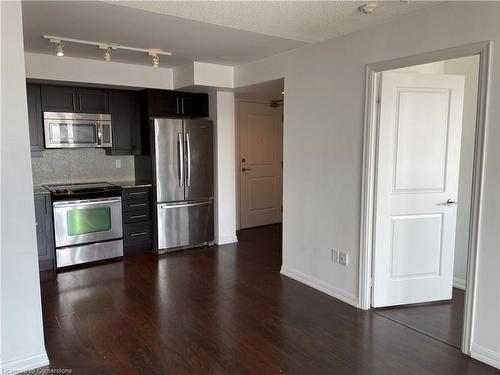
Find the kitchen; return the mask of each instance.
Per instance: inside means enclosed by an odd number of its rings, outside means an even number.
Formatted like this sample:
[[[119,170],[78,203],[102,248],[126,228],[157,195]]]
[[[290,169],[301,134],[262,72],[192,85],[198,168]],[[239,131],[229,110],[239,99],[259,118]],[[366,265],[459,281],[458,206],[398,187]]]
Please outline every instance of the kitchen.
[[[74,83],[27,80],[27,95],[39,261],[40,270],[62,270],[95,262],[148,252],[160,253],[213,244],[214,240],[213,175],[213,124],[208,118],[208,94],[152,89],[119,90],[111,87],[91,87]]]

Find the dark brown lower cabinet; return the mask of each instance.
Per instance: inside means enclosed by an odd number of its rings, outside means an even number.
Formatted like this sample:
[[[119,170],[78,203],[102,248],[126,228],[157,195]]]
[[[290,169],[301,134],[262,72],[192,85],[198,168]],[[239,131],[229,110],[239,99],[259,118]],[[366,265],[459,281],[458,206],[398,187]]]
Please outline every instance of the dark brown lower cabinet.
[[[152,251],[153,241],[153,228],[151,218],[151,189],[148,185],[143,187],[124,187],[122,193],[122,210],[123,234],[124,256],[131,255]]]
[[[50,194],[35,194],[34,198],[35,204],[35,211],[36,229],[38,253],[39,270],[43,271],[55,269],[54,241],[53,232],[52,203]]]

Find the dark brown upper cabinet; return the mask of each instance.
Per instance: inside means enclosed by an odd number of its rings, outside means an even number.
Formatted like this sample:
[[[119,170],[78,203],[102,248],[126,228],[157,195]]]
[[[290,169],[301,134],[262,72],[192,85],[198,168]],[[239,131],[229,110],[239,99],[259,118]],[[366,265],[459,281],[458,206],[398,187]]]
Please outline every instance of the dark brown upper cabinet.
[[[180,116],[180,99],[178,93],[173,91],[163,90],[147,90],[146,94],[147,112],[150,117],[157,117]]]
[[[109,113],[108,95],[108,91],[100,89],[77,88],[76,90],[78,101],[78,105],[77,112],[88,113]]]
[[[42,156],[42,152],[44,149],[44,135],[41,100],[41,89],[40,85],[33,84],[29,84],[26,86],[27,96],[28,118],[31,149],[31,155],[37,157]]]
[[[208,94],[200,93],[190,93],[165,90],[147,90],[146,93],[147,113],[149,117],[169,117],[173,116],[186,117],[208,117]]]
[[[208,117],[209,115],[208,94],[200,93],[181,93],[181,107],[182,115],[192,117]]]
[[[131,155],[140,154],[141,149],[140,118],[140,108],[139,93],[132,91],[117,91],[109,91],[109,107],[112,121],[113,147],[105,150],[107,155]]]
[[[77,112],[77,108],[76,89],[72,87],[50,86],[42,85],[41,89],[41,93],[42,107],[43,112]]]
[[[94,113],[109,113],[108,94],[107,90],[99,89],[74,87],[58,86],[42,85],[41,91],[42,103],[42,108],[43,112],[71,112]]]

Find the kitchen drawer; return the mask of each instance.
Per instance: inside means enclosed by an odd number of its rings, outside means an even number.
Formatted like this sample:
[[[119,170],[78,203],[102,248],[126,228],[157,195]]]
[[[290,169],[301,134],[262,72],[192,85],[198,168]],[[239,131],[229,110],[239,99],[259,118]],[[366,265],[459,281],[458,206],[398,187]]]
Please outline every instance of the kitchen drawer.
[[[138,199],[143,200],[150,200],[150,188],[148,187],[137,187],[135,188],[127,188],[123,189],[122,194],[122,200],[134,200]]]
[[[124,224],[150,221],[151,219],[151,214],[149,209],[145,210],[143,210],[131,211],[123,212],[123,222]]]
[[[142,222],[140,223],[125,224],[123,227],[124,231],[123,235],[124,245],[125,247],[130,246],[142,244],[151,244],[153,240],[152,226],[150,222]]]
[[[123,212],[135,211],[148,210],[150,207],[150,201],[145,199],[133,199],[135,200],[130,200],[122,201],[122,208]]]

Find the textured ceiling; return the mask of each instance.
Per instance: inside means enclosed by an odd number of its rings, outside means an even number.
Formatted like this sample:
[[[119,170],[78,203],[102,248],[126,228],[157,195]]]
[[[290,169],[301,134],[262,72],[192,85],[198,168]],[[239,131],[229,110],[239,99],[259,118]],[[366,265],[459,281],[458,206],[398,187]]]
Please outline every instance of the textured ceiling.
[[[372,15],[364,15],[356,9],[362,2],[340,1],[146,1],[22,1],[25,51],[48,54],[54,54],[54,45],[40,37],[45,34],[107,43],[111,42],[141,48],[158,48],[172,52],[173,56],[160,56],[160,66],[171,67],[194,61],[198,61],[227,65],[238,65],[300,47],[308,43],[316,42],[379,24],[419,9],[437,4],[436,2],[379,2],[380,6]],[[103,51],[95,47],[66,42],[65,52],[66,56],[103,60]],[[112,61],[136,64],[151,65],[150,57],[143,53],[119,50],[112,53]]]
[[[436,2],[422,1],[413,2],[391,1],[376,1],[380,5],[373,14],[366,15],[358,11],[358,7],[367,2],[351,1],[114,1],[114,3],[161,14],[170,15],[212,24],[288,39],[311,43],[319,42],[364,28],[383,23],[393,18],[410,12],[437,4]]]

